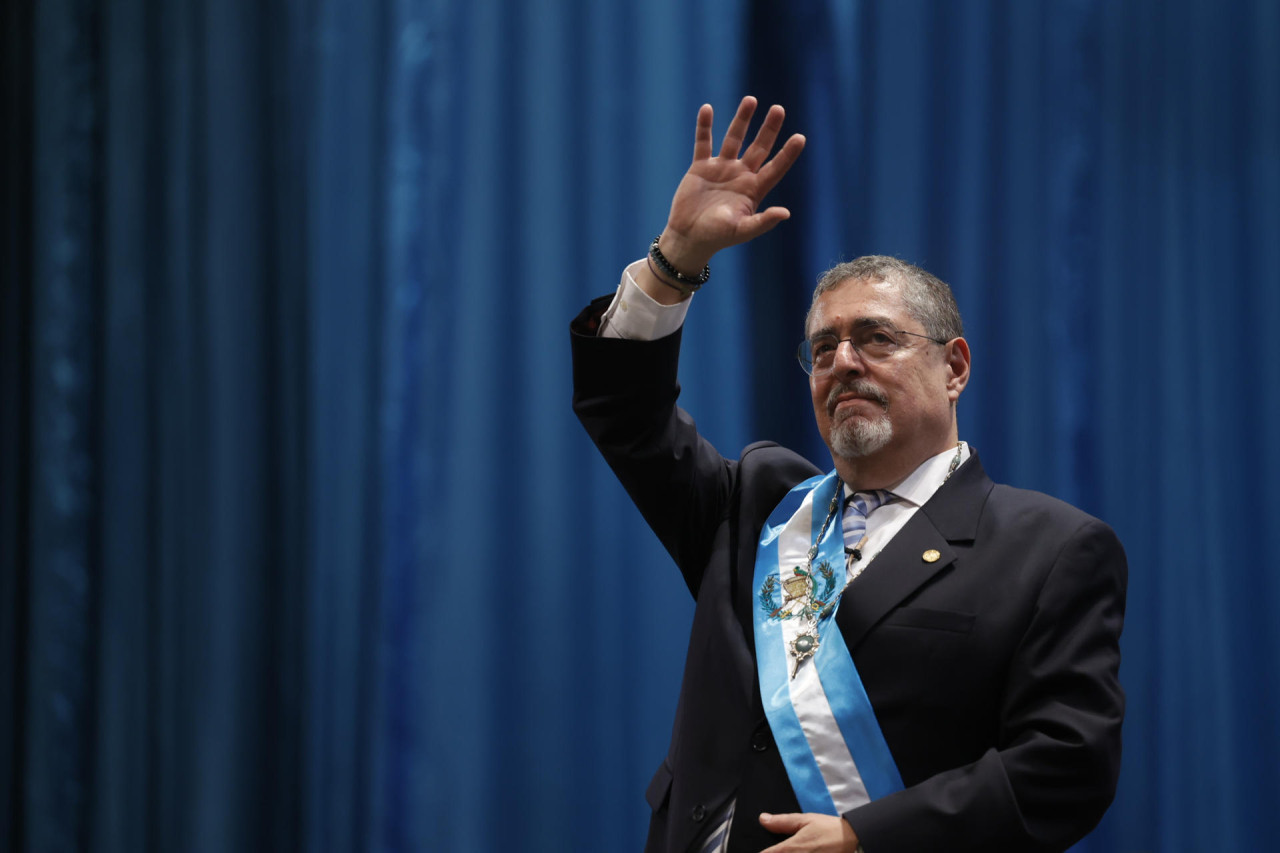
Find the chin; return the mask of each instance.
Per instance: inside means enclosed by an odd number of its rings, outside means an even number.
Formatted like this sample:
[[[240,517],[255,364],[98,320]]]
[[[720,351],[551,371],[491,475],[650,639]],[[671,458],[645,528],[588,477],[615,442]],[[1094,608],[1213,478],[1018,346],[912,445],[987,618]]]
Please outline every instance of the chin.
[[[855,417],[843,421],[832,428],[830,446],[833,453],[839,457],[854,459],[869,456],[883,449],[893,438],[892,422],[886,417],[870,421]]]

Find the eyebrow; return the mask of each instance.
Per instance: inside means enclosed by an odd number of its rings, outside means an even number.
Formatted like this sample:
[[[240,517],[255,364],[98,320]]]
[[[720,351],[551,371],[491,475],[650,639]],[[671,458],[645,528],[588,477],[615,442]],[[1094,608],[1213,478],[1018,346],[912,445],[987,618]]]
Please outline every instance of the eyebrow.
[[[895,322],[886,317],[880,316],[857,317],[849,326],[850,329],[858,329],[881,326],[896,330],[898,326]],[[810,340],[823,336],[838,336],[839,332],[833,326],[825,326],[816,330],[809,336]]]

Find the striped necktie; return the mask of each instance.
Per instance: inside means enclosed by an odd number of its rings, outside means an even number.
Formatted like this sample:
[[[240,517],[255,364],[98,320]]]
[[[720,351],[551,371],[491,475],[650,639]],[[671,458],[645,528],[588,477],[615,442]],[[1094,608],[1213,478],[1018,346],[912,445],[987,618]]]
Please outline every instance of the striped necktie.
[[[846,555],[847,581],[852,581],[861,571],[860,563],[863,556],[861,552],[864,542],[868,517],[877,508],[891,501],[896,497],[892,492],[883,489],[866,492],[856,492],[846,498],[842,526]]]

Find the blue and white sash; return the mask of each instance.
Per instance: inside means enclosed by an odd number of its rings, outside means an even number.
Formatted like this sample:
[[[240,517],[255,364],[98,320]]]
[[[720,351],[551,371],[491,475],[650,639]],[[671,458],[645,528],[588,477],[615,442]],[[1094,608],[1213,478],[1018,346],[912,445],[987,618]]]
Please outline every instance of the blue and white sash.
[[[821,529],[839,481],[834,472],[805,481],[793,488],[771,514],[760,536],[754,580],[755,599],[755,641],[761,694],[771,730],[803,811],[838,815],[904,787],[834,616],[838,594],[827,616],[819,620],[817,652],[792,676],[788,648],[796,634],[805,630],[802,620],[780,614],[776,594],[786,577],[792,577],[794,568],[806,566],[808,550]],[[824,565],[837,573],[840,587],[844,585],[845,557],[841,526],[838,519],[829,526],[812,565],[816,568]]]

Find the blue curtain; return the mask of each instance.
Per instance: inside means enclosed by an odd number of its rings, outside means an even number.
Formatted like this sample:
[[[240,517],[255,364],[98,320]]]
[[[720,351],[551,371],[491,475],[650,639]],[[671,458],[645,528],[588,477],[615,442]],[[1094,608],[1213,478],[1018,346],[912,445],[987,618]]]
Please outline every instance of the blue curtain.
[[[1082,851],[1259,850],[1280,834],[1280,586],[1267,538],[1277,505],[1280,362],[1269,353],[1280,312],[1280,9],[1270,2],[1000,2],[446,2],[52,0],[3,6],[3,277],[0,356],[0,848],[19,850],[639,850],[647,819],[642,790],[666,746],[691,608],[683,584],[571,417],[566,322],[657,234],[690,151],[696,106],[713,102],[720,127],[743,91],[783,104],[810,146],[777,194],[794,218],[754,245],[725,253],[690,316],[682,374],[685,404],[724,452],[770,437],[824,459],[792,352],[815,275],[835,261],[869,252],[901,254],[953,283],[974,349],[974,378],[961,405],[962,430],[998,479],[1063,496],[1114,524],[1130,552],[1131,582],[1123,677],[1131,701],[1119,798]]]

